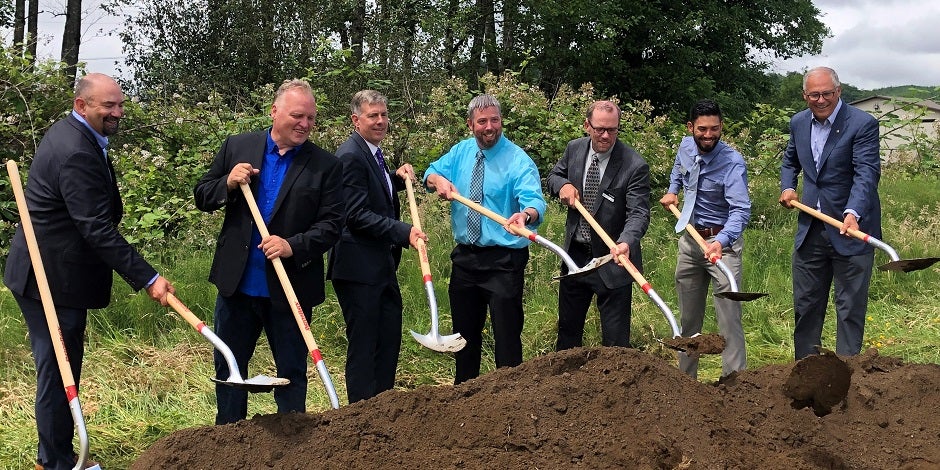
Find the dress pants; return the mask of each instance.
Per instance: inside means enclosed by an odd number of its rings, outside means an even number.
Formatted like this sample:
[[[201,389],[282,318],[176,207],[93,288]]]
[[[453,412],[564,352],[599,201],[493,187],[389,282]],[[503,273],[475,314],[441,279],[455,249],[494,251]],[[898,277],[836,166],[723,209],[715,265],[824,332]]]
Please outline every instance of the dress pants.
[[[348,342],[345,375],[348,401],[351,403],[370,398],[382,392],[393,388],[401,343],[402,327],[402,298],[397,280],[393,277],[381,284],[373,285],[334,279],[332,283],[342,310],[346,326],[346,334]]]
[[[305,412],[305,403],[307,384],[307,368],[306,359],[309,352],[295,320],[293,312],[286,303],[282,304],[272,303],[269,298],[249,296],[241,293],[236,293],[229,297],[217,296],[214,317],[214,327],[216,335],[229,346],[244,378],[248,378],[248,366],[261,332],[265,331],[275,364],[278,377],[289,379],[290,385],[275,388],[273,393],[278,413]],[[222,384],[216,384],[217,411],[216,424],[232,423],[247,418],[248,391]],[[214,359],[217,380],[226,380],[229,375],[228,365],[221,354],[215,350]],[[306,321],[310,322],[311,312],[305,312]]]
[[[830,287],[834,284],[836,319],[836,353],[840,355],[856,355],[861,351],[867,309],[868,295],[874,260],[874,250],[855,256],[842,256],[835,251],[829,241],[830,234],[821,221],[813,220],[802,246],[792,254],[792,276],[795,319],[794,338],[795,360],[817,353],[815,346],[821,345],[821,337],[828,303]]]
[[[718,292],[730,291],[730,284],[725,273],[705,258],[701,248],[691,235],[686,233],[678,240],[678,257],[675,278],[679,304],[681,333],[684,338],[701,332],[705,315],[707,295],[711,284],[713,293]],[[726,346],[722,354],[722,376],[727,376],[733,372],[746,369],[746,351],[745,338],[742,323],[742,307],[740,302],[724,298],[712,297],[714,303],[718,328],[720,333],[726,340]],[[736,283],[740,286],[742,278],[742,266],[743,238],[740,238],[722,251],[722,261],[734,275]],[[679,369],[693,377],[697,377],[699,358],[679,353]],[[714,242],[714,237],[710,237],[707,241]]]
[[[629,347],[632,306],[631,292],[632,282],[623,287],[611,289],[607,287],[597,270],[587,274],[562,278],[559,287],[558,310],[558,337],[556,343],[556,351],[582,346],[585,322],[592,298],[596,293],[601,329],[603,346],[614,346]],[[576,265],[583,266],[592,258],[589,246],[572,241],[568,253]],[[622,276],[629,276],[626,270],[622,269]]]
[[[37,376],[37,388],[35,404],[35,416],[39,440],[37,462],[47,469],[71,469],[75,466],[76,455],[73,449],[74,425],[44,311],[41,301],[12,293],[26,320]],[[55,306],[63,341],[74,381],[79,385],[83,355],[83,343],[87,317],[87,310],[59,306]]]
[[[454,332],[460,333],[467,343],[463,349],[455,353],[455,385],[476,377],[480,374],[482,347],[482,331],[484,327],[488,307],[490,314],[495,346],[495,363],[497,367],[513,367],[522,363],[521,334],[524,320],[523,307],[524,273],[529,255],[528,248],[481,247],[469,245],[457,245],[451,255],[453,265],[450,284],[448,289]]]

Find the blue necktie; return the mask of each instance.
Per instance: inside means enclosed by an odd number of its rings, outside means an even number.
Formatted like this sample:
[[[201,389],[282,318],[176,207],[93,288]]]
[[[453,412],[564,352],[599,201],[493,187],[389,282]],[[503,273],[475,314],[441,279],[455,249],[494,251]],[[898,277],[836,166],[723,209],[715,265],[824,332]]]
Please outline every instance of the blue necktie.
[[[485,157],[481,149],[476,156],[476,161],[472,172],[469,196],[470,199],[482,205],[483,199],[484,161]],[[475,244],[482,236],[482,215],[478,212],[472,209],[468,209],[468,237],[471,244]]]
[[[393,197],[392,189],[389,174],[381,148],[378,148],[374,156],[381,171],[384,182],[386,187],[387,187],[389,196]]]

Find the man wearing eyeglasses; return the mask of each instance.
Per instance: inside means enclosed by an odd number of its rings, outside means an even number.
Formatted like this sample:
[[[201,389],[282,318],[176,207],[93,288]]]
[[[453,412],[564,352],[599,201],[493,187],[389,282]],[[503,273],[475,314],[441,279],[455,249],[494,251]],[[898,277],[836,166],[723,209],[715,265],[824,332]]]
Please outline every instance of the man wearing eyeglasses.
[[[874,252],[873,246],[847,235],[849,229],[860,230],[878,238],[882,237],[880,206],[877,190],[880,174],[879,129],[877,120],[867,113],[841,101],[841,86],[836,72],[828,67],[810,69],[804,76],[803,87],[808,109],[796,114],[790,121],[790,136],[781,167],[781,204],[789,209],[797,198],[798,174],[803,174],[803,191],[801,202],[844,222],[840,228],[830,226],[804,213],[799,214],[792,263],[792,276],[795,320],[794,335],[795,358],[800,359],[816,352],[815,347],[820,344],[830,287],[834,284],[837,320],[836,354],[855,355],[861,350]]]
[[[646,233],[650,220],[650,174],[648,164],[635,150],[618,140],[621,109],[612,101],[596,101],[588,108],[583,127],[588,136],[570,141],[562,158],[556,164],[546,180],[550,193],[569,206],[566,221],[564,247],[575,263],[582,266],[594,257],[606,255],[625,255],[638,269],[642,270],[640,240]],[[631,278],[619,263],[608,263],[585,275],[562,278],[559,288],[558,310],[559,314],[556,351],[582,346],[586,315],[595,294],[600,317],[602,345],[629,347],[631,312]],[[616,243],[615,248],[609,248],[573,206],[579,200]],[[568,271],[563,263],[562,275]]]
[[[697,102],[691,109],[687,129],[691,135],[684,137],[680,144],[669,180],[669,188],[659,202],[668,210],[671,205],[678,205],[677,195],[681,189],[684,193],[681,217],[676,226],[676,233],[687,231],[679,240],[675,279],[681,316],[681,336],[691,336],[702,331],[709,281],[713,284],[713,292],[730,291],[731,282],[710,259],[721,259],[734,276],[736,284],[740,286],[742,274],[743,231],[749,220],[751,208],[745,162],[740,153],[720,140],[723,126],[722,114],[718,103],[708,99]],[[745,338],[742,323],[742,307],[738,301],[717,297],[713,299],[718,329],[727,342],[722,355],[722,377],[746,368]],[[698,358],[680,352],[679,369],[693,377],[697,377]],[[707,243],[704,253],[687,229],[690,224]]]

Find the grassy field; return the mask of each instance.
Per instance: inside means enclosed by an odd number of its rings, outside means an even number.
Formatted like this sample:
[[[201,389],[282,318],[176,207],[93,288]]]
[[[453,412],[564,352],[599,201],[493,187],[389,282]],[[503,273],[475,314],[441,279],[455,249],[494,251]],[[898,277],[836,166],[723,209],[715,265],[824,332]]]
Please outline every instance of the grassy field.
[[[125,468],[153,441],[178,429],[214,422],[211,346],[172,311],[160,308],[116,278],[112,306],[90,315],[80,396],[94,455],[107,468]],[[778,206],[776,185],[770,183],[752,188],[753,217],[745,236],[743,291],[771,293],[768,297],[744,304],[744,318],[750,368],[792,360],[792,299],[790,281],[790,258],[796,213]],[[940,265],[928,269],[908,274],[876,271],[872,281],[865,345],[911,362],[940,363],[940,296],[937,289]],[[3,287],[0,298],[0,468],[26,468],[35,453],[35,431],[32,413],[35,377],[24,322],[9,292]],[[933,178],[885,174],[881,184],[884,218],[884,239],[905,258],[940,256],[937,214],[940,209]],[[397,387],[408,390],[423,385],[450,384],[453,379],[452,357],[422,348],[407,331],[428,332],[428,309],[415,252],[405,252],[399,277],[406,306]],[[532,247],[525,294],[526,321],[523,336],[525,359],[551,352],[554,343],[557,309],[557,283],[550,278],[558,271],[559,259],[547,249]],[[205,281],[213,250],[203,242],[200,248],[173,246],[147,248],[156,255],[161,272],[175,283],[179,298],[204,320],[211,321],[216,289]],[[677,237],[672,230],[674,217],[655,203],[649,232],[642,242],[647,280],[679,317],[673,283]],[[419,195],[423,224],[430,237],[431,261],[444,332],[450,331],[447,293],[451,239],[447,206],[435,198]],[[345,344],[343,319],[331,290],[325,303],[316,308],[312,327],[341,398],[345,402],[343,371]],[[633,346],[672,361],[674,355],[654,340],[672,336],[661,311],[639,290],[634,288]],[[539,234],[561,244],[565,209],[553,201]],[[307,410],[315,412],[329,408],[327,396],[311,368]],[[249,374],[276,374],[263,338]],[[250,399],[249,414],[274,412],[271,394],[257,394]],[[721,370],[718,356],[702,359],[700,380],[715,381]],[[596,310],[591,310],[584,344],[591,346],[600,344]],[[823,345],[834,349],[833,314],[828,315]],[[716,333],[711,307],[705,330]],[[491,349],[485,356],[484,369],[493,369]],[[882,252],[876,253],[876,266],[889,261]],[[654,200],[658,200],[661,189],[654,188]]]

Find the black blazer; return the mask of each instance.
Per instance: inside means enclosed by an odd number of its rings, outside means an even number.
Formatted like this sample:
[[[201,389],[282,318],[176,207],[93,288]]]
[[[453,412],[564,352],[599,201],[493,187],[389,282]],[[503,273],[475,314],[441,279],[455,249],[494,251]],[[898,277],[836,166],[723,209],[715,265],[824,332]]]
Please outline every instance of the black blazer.
[[[287,274],[304,310],[308,311],[325,299],[322,255],[337,241],[343,223],[342,167],[336,157],[307,140],[302,146],[289,167],[278,195],[268,227],[269,233],[285,238],[292,248],[293,256],[282,259]],[[230,136],[222,145],[209,170],[197,183],[194,189],[195,204],[201,210],[209,212],[225,207],[225,214],[209,277],[210,282],[214,283],[222,296],[230,296],[235,293],[246,266],[254,221],[240,188],[229,191],[225,181],[236,163],[248,162],[254,168],[262,168],[268,130]],[[266,263],[266,275],[272,302],[288,302],[271,263]],[[257,177],[250,184],[253,193],[257,192]]]
[[[75,308],[104,308],[110,301],[113,269],[135,290],[143,288],[157,273],[123,237],[118,231],[123,209],[113,167],[103,153],[92,132],[70,114],[53,125],[43,138],[30,167],[25,194],[45,270],[55,304]],[[18,227],[12,242],[4,273],[4,283],[16,294],[38,299],[39,295],[22,228]]]
[[[368,284],[375,284],[394,278],[401,255],[401,248],[409,245],[411,225],[400,221],[400,202],[398,196],[390,197],[385,178],[366,142],[356,131],[337,149],[337,155],[344,167],[344,192],[346,204],[346,224],[339,241],[331,252],[327,277],[331,279],[353,281]],[[405,188],[404,181],[392,172],[390,176],[395,193]]]
[[[619,243],[627,243],[630,247],[630,262],[642,271],[642,258],[640,240],[646,233],[650,220],[650,174],[648,164],[635,150],[617,140],[614,146],[598,190],[595,209],[592,215],[613,240]],[[547,185],[552,196],[557,197],[561,187],[568,183],[573,184],[580,194],[583,190],[584,169],[591,141],[588,136],[570,141],[561,160],[557,163],[548,176]],[[624,268],[613,263],[607,263],[598,270],[607,288],[623,287],[633,281]],[[582,216],[576,209],[569,208],[566,220],[564,250],[568,251]],[[594,236],[591,243],[592,251],[596,257],[611,251],[599,236]],[[563,273],[567,272],[567,267],[562,265]]]

